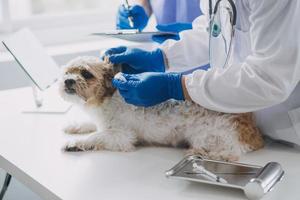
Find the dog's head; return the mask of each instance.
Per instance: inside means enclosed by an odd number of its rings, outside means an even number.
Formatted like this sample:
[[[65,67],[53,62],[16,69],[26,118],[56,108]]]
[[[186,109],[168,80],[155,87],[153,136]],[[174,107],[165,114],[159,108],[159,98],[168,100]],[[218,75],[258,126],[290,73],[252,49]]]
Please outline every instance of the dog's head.
[[[60,87],[60,91],[61,95],[64,99],[73,103],[81,104],[96,105],[100,105],[107,98],[112,96],[116,89],[113,87],[111,82],[115,74],[121,70],[118,67],[111,64],[103,61],[96,57],[80,57],[70,61],[64,68],[64,74],[61,80]]]

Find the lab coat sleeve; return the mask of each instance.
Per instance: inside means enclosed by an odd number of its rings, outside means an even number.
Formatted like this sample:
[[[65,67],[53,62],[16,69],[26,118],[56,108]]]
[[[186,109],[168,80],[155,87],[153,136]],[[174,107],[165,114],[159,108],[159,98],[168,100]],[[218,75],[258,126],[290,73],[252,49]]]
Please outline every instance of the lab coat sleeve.
[[[207,31],[207,18],[203,15],[193,20],[193,29],[180,32],[180,40],[178,41],[172,40],[168,40],[162,44],[161,48],[165,55],[168,62],[168,70],[175,71],[181,71],[188,68],[198,67],[207,64],[209,61],[209,53],[208,49],[209,39],[209,35]]]
[[[299,25],[298,21],[300,16],[299,12],[300,8],[298,1],[282,0],[265,0],[261,1],[249,1],[250,8],[252,12],[250,15],[250,24],[251,53],[243,63],[230,65],[225,68],[214,68],[208,71],[198,70],[191,74],[186,76],[185,81],[188,93],[193,101],[209,109],[222,112],[235,113],[254,111],[274,105],[284,101],[291,93],[299,81],[300,56],[299,47],[300,42],[299,35]]]

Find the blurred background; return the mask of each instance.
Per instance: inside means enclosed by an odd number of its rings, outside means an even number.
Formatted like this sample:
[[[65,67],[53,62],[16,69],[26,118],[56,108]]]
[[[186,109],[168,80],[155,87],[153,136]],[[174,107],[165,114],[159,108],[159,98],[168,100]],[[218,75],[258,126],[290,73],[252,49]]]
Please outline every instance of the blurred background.
[[[8,35],[21,28],[26,27],[30,28],[45,47],[49,55],[51,55],[59,65],[62,65],[72,58],[82,55],[99,55],[100,50],[102,49],[120,45],[126,45],[127,43],[123,41],[116,43],[116,40],[105,40],[104,42],[102,38],[89,35],[92,33],[115,29],[115,22],[118,6],[124,2],[121,0],[0,0],[0,40],[5,39]],[[6,51],[2,43],[0,46],[0,90],[9,89],[27,86],[31,83],[21,70],[16,64],[12,57]],[[149,20],[148,27],[154,26],[155,22],[154,18]]]
[[[33,29],[37,32],[42,30],[47,31],[39,34],[45,44],[50,44],[62,42],[78,40],[82,34],[101,29],[108,29],[114,27],[115,15],[118,7],[121,2],[120,0],[111,0],[107,1],[101,0],[0,0],[0,29],[1,33],[8,33],[25,26]]]

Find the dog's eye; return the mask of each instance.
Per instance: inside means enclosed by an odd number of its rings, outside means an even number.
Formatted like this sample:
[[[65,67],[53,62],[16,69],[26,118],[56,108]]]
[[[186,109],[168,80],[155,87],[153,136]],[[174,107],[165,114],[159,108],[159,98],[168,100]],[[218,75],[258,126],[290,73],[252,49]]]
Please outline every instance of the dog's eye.
[[[81,73],[82,77],[86,79],[90,79],[94,77],[90,72],[86,70],[82,70]]]

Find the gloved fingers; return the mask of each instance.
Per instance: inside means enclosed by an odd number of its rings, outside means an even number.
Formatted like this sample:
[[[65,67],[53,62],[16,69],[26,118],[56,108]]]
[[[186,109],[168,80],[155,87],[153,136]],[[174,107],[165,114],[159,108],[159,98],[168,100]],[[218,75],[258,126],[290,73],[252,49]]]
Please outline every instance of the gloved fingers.
[[[143,7],[139,5],[135,5],[131,7],[130,6],[129,13],[132,15],[139,15],[143,13],[145,13],[145,11]]]
[[[132,29],[132,27],[130,27],[128,18],[126,18],[122,16],[118,16],[116,20],[116,29]]]
[[[188,30],[193,28],[192,23],[180,23],[180,29],[177,30],[183,31],[184,30]]]
[[[127,83],[131,86],[134,87],[136,83],[137,85],[139,81],[140,83],[140,79],[138,74],[130,74],[122,73],[121,75],[125,78]]]
[[[120,5],[118,11],[116,22],[116,28],[119,29],[134,29],[130,26],[129,22],[128,17],[133,15],[131,14],[132,13],[123,6],[125,5]]]
[[[136,87],[139,84],[140,80],[135,74],[130,74],[120,73],[119,78],[113,78],[112,82],[113,86],[119,89],[120,90],[129,90]]]
[[[173,24],[159,24],[156,26],[156,30],[157,29],[160,31],[164,31],[169,32],[167,31],[173,32],[177,32],[177,28],[176,24],[172,23]]]
[[[119,18],[120,16],[124,18],[128,18],[129,17],[131,13],[130,10],[126,9],[124,5],[120,5],[118,11],[119,16],[120,14]]]
[[[130,15],[133,17],[134,27],[135,29],[139,29],[141,31],[145,28],[148,22],[149,17],[145,10],[142,6],[138,5],[135,5],[131,7],[129,13],[130,11]]]
[[[165,35],[154,35],[153,37],[152,35],[152,39],[155,43],[156,42],[160,44],[169,39],[178,40],[181,38],[177,35],[167,35],[169,36]]]
[[[128,89],[128,85],[127,81],[125,81],[118,79],[113,78],[112,81],[112,85],[119,90],[127,91]]]
[[[111,48],[105,51],[104,55],[107,56],[109,56],[115,54],[119,54],[124,52],[128,49],[127,48],[126,46],[118,46],[120,47]]]
[[[126,74],[122,73],[118,76],[122,76],[122,79],[121,77],[117,78],[113,78],[112,82],[113,86],[120,90],[128,91],[129,90],[134,87],[135,87],[137,79],[137,78],[132,77],[130,74]]]
[[[122,72],[126,74],[136,74],[141,72],[139,71],[127,64],[122,64],[121,68],[122,66]]]
[[[154,100],[149,99],[147,100],[148,99],[143,99],[136,97],[138,96],[133,95],[133,93],[131,91],[119,90],[120,95],[122,96],[126,103],[131,104],[137,106],[148,107],[152,106],[156,104],[156,103],[152,101]]]
[[[116,48],[109,52],[107,53],[110,53],[109,58],[110,62],[114,64],[120,64],[125,63],[130,64],[132,57],[135,58],[135,57],[134,53],[130,53],[127,51],[128,49],[127,47],[123,46]]]
[[[153,37],[152,35],[152,39],[153,41],[158,43],[161,44],[166,40],[169,38],[165,36],[154,35]]]
[[[125,52],[118,54],[114,54],[110,56],[109,57],[110,62],[114,64],[120,64],[125,63],[130,65],[131,63],[132,58],[136,56],[135,55],[131,53],[126,52],[128,51],[123,51]]]
[[[120,78],[119,81],[123,82],[118,84],[121,85],[122,83],[123,88],[129,90],[130,90],[137,87],[140,83],[141,81],[139,75],[140,74],[130,74],[122,73],[119,75],[123,76],[122,81]]]
[[[159,24],[155,27],[159,30],[162,31],[167,31],[174,32],[178,33],[184,30],[192,29],[192,24],[190,23],[172,23],[168,24]]]

